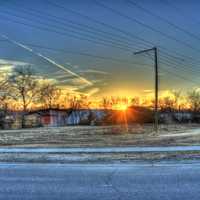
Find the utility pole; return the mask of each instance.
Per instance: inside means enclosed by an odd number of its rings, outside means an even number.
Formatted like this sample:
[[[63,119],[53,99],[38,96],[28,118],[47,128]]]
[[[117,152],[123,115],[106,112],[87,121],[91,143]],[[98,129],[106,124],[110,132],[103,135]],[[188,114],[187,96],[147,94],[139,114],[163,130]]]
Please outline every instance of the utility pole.
[[[158,88],[159,90],[158,85],[158,58],[157,47],[152,47],[154,48],[147,49],[140,51],[134,53],[134,55],[145,53],[149,52],[150,51],[154,51],[154,64],[155,80],[155,99],[154,108],[155,114],[154,113],[155,126],[155,130],[157,134],[158,130],[158,117],[159,119],[158,112]]]

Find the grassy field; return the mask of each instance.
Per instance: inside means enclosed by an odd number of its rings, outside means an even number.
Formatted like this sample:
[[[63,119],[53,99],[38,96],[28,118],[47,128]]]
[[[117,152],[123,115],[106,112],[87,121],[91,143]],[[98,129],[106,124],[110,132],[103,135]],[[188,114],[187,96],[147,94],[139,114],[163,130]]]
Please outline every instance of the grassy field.
[[[181,145],[200,145],[200,124],[174,125],[160,125],[158,134],[155,134],[152,124],[148,124],[144,125],[132,125],[128,127],[122,126],[72,126],[64,127],[42,128],[29,129],[13,130],[0,130],[0,146],[12,146],[45,147],[49,146],[54,147],[92,147],[115,146],[165,146],[174,145],[172,146]]]

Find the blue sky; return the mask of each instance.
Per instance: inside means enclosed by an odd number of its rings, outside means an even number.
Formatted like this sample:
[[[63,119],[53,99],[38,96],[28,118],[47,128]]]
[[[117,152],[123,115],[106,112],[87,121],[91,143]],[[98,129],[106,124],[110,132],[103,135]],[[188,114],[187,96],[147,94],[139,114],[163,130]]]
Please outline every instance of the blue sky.
[[[131,4],[128,0],[104,0],[100,1],[90,0],[66,0],[37,0],[33,1],[1,0],[0,5],[0,17],[1,35],[6,35],[9,41],[1,41],[0,50],[0,61],[11,63],[14,67],[16,62],[30,63],[37,73],[47,77],[56,79],[58,83],[74,90],[98,96],[110,95],[133,96],[138,94],[145,95],[153,89],[153,67],[152,54],[134,56],[133,52],[146,48],[150,48],[155,45],[159,48],[160,86],[161,91],[176,89],[187,90],[194,87],[198,87],[200,80],[199,76],[200,32],[200,18],[199,14],[200,2],[193,0],[189,1],[179,0],[174,1],[170,0],[133,0]],[[46,47],[56,49],[60,51],[52,51],[40,47]],[[154,14],[153,16],[141,9],[141,7]],[[134,6],[133,1],[140,7]],[[164,19],[172,24],[166,23],[163,19]],[[26,47],[22,49],[22,43]],[[39,48],[33,45],[41,45]],[[33,52],[26,49],[31,48]]]

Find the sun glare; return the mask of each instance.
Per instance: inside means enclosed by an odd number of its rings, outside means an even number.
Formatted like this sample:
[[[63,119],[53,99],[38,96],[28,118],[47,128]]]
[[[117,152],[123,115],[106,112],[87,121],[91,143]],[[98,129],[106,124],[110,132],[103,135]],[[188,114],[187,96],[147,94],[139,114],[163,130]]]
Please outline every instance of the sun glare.
[[[126,104],[119,104],[115,106],[114,109],[118,110],[122,110],[123,111],[127,110],[127,106],[128,107]]]

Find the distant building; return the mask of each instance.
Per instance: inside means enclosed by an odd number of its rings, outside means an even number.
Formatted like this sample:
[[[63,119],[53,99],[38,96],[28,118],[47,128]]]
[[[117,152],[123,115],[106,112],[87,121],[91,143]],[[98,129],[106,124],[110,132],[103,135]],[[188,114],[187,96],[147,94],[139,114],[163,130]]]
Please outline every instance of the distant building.
[[[62,126],[66,125],[66,123],[68,115],[69,110],[65,109],[45,109],[41,110],[34,111],[27,113],[26,118],[26,125],[32,127],[38,126],[47,127],[51,127]]]
[[[169,111],[171,112],[167,111],[161,111],[159,115],[160,117],[160,121],[164,123],[167,123],[168,124],[177,122],[182,123],[187,123],[194,122],[194,113],[190,111]]]
[[[81,109],[77,110],[67,109],[42,109],[44,110],[39,110],[30,112],[26,114],[26,126],[29,127],[40,127],[38,126],[47,127],[55,127],[59,126],[76,125],[96,125],[101,124],[106,113],[104,110],[92,109],[93,110],[87,109]]]
[[[118,110],[96,109],[81,109],[77,110],[69,109],[44,109],[28,112],[26,113],[25,118],[25,124],[27,128],[40,127],[54,127],[76,125],[105,125],[122,124],[126,123],[130,124],[135,123],[154,123],[154,111],[149,108],[137,106],[133,106],[128,108],[125,110]],[[177,122],[182,123],[186,123],[191,122],[200,123],[200,112],[184,111],[179,111],[159,110],[159,122],[168,124]],[[10,111],[0,117],[0,128],[5,129],[17,129],[21,128],[22,122],[22,112],[18,111]]]
[[[105,118],[106,112],[105,110],[93,109],[81,109],[79,110],[71,110],[68,117],[67,118],[67,125],[98,125],[102,123],[104,116]]]
[[[8,111],[4,117],[1,122],[1,126],[2,124],[1,128],[6,129],[20,129],[21,127],[22,122],[21,119],[22,119],[21,116],[21,112],[13,111]]]

